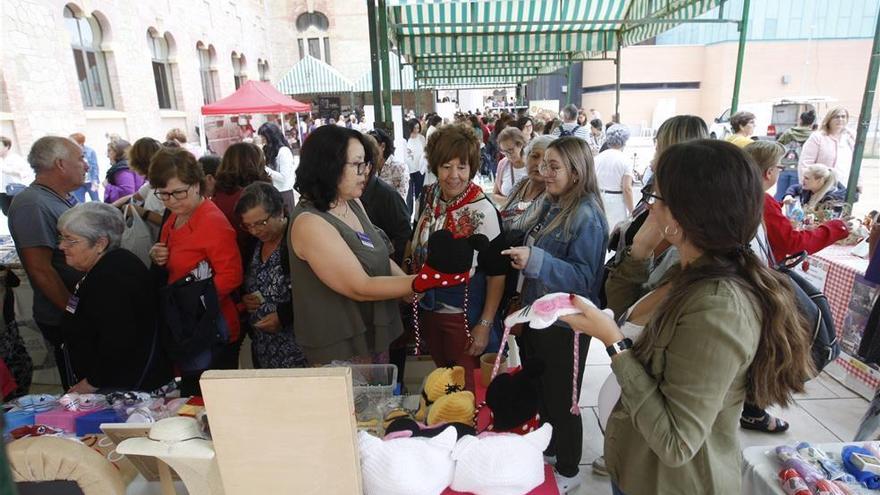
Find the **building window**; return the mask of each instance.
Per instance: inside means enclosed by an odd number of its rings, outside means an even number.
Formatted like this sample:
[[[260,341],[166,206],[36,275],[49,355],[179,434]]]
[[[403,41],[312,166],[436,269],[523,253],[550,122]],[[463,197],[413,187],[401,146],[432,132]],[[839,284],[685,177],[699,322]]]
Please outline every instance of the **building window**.
[[[247,79],[246,73],[245,72],[246,60],[243,54],[238,54],[234,51],[231,56],[234,78],[234,82],[236,90],[242,86]]]
[[[201,82],[203,94],[203,100],[205,104],[209,104],[217,99],[215,80],[216,71],[214,68],[214,55],[212,46],[206,46],[200,42],[197,45]]]
[[[269,65],[267,60],[258,59],[257,65],[258,69],[259,79],[261,81],[269,81]]]
[[[171,64],[169,58],[169,43],[165,36],[160,36],[155,30],[151,29],[147,33],[147,40],[150,46],[152,61],[152,66],[158,101],[159,108],[164,109],[172,109],[176,107],[176,101]]]
[[[100,47],[102,40],[102,29],[97,20],[92,16],[87,17],[75,14],[70,6],[65,6],[63,13],[66,27],[71,37],[71,48],[73,53],[81,95],[84,107],[104,109],[113,108],[113,103],[105,55]]]
[[[329,26],[329,20],[322,12],[307,12],[298,16],[295,23],[298,33],[298,44],[300,60],[307,54],[330,65],[330,41],[328,32]]]

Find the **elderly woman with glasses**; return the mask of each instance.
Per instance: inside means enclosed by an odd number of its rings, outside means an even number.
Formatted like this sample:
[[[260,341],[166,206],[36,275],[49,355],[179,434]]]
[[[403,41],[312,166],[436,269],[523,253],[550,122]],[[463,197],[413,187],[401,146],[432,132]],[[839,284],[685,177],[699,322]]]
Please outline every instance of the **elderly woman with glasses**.
[[[201,350],[187,359],[176,364],[182,375],[181,389],[183,395],[193,395],[198,393],[198,380],[203,370],[210,369],[237,369],[241,335],[238,312],[232,296],[242,283],[242,264],[236,241],[236,233],[224,214],[213,202],[203,197],[205,175],[194,156],[186,149],[166,147],[153,156],[149,170],[149,181],[155,188],[155,194],[171,212],[161,230],[159,240],[151,249],[150,255],[155,265],[166,268],[168,283],[174,283],[192,274],[199,280],[212,276],[220,307],[219,330],[226,341]]]
[[[241,227],[257,240],[251,259],[245,261],[245,275],[242,301],[248,313],[247,321],[254,331],[250,334],[253,340],[252,350],[255,368],[282,368],[301,367],[306,365],[304,353],[297,343],[294,334],[289,255],[286,234],[289,224],[283,195],[272,184],[256,182],[243,189],[234,211],[241,219]]]
[[[149,271],[136,255],[119,247],[124,227],[121,211],[108,204],[91,202],[78,205],[62,214],[58,220],[59,244],[68,265],[85,274],[77,284],[68,303],[63,326],[68,369],[73,385],[68,392],[93,393],[99,390],[154,390],[169,382],[171,377],[169,364],[162,352],[155,323],[156,316],[157,294],[150,281]]]
[[[523,132],[516,127],[508,126],[498,136],[497,141],[499,150],[504,157],[498,164],[494,184],[493,194],[502,202],[516,187],[520,182],[528,177],[528,171],[523,151],[528,141]]]
[[[297,281],[293,285],[294,326],[297,330],[297,340],[310,364],[328,363],[334,360],[346,360],[364,363],[387,362],[389,344],[403,332],[397,299],[413,295],[411,287],[413,276],[406,275],[390,258],[390,248],[382,233],[370,221],[359,198],[363,194],[374,159],[372,147],[359,131],[331,125],[318,128],[304,142],[294,188],[302,196],[291,217],[289,253],[291,279]]]

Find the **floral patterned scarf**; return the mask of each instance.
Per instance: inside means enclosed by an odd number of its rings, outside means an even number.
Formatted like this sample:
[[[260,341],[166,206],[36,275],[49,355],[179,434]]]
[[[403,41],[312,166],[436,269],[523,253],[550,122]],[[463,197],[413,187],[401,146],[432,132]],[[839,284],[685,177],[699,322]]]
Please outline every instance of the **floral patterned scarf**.
[[[424,207],[417,223],[413,239],[413,268],[417,270],[421,268],[427,256],[427,244],[430,234],[441,229],[449,229],[456,238],[465,237],[478,233],[485,219],[486,215],[482,208],[471,206],[481,202],[485,195],[480,187],[471,181],[464,191],[458,196],[449,201],[442,201],[440,187],[435,183],[426,189],[423,196]]]

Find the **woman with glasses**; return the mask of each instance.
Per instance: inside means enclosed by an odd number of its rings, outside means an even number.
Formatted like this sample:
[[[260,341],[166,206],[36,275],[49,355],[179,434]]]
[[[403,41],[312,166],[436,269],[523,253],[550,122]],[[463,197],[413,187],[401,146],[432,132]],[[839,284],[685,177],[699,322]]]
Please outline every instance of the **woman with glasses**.
[[[805,167],[816,164],[823,164],[831,168],[835,172],[837,180],[847,186],[852,162],[855,138],[847,128],[849,113],[844,107],[835,107],[828,111],[823,119],[819,129],[811,134],[804,144],[801,151],[799,167],[801,179],[803,176]]]
[[[298,342],[310,364],[322,364],[342,360],[364,363],[387,362],[389,344],[403,332],[397,300],[412,295],[411,283],[414,277],[407,275],[389,259],[390,249],[380,231],[371,223],[359,199],[363,193],[374,158],[371,147],[360,132],[337,126],[324,126],[315,130],[304,143],[294,189],[302,196],[291,217],[289,254],[293,305],[296,309],[294,319]]]
[[[161,347],[155,323],[157,295],[150,281],[149,271],[135,255],[120,247],[124,225],[121,211],[107,204],[91,202],[77,205],[63,213],[58,219],[59,245],[68,265],[85,274],[76,285],[66,311],[63,329],[66,336],[64,348],[73,385],[67,392],[88,393],[116,390],[137,390],[152,391],[171,381],[170,367]]]
[[[249,260],[245,260],[245,272],[242,301],[248,313],[247,322],[253,330],[250,334],[253,340],[252,349],[255,368],[280,368],[303,367],[307,363],[303,352],[297,343],[294,333],[289,255],[286,234],[289,224],[282,195],[270,183],[256,182],[243,189],[235,211],[242,220],[241,227],[258,241]]]
[[[546,149],[557,137],[549,135],[539,135],[528,143],[524,151],[527,170],[528,174],[526,179],[519,182],[507,197],[500,210],[503,231],[508,235],[508,239],[520,243],[524,234],[523,225],[531,225],[524,214],[528,211],[533,213],[535,208],[530,208],[545,193],[545,182],[540,170]]]
[[[620,265],[610,274],[607,285],[609,303],[619,320],[575,300],[582,314],[562,317],[576,330],[598,338],[607,349],[621,393],[607,421],[604,451],[614,494],[669,493],[741,493],[741,453],[737,428],[744,401],[762,407],[792,403],[792,393],[802,392],[813,370],[810,347],[811,335],[799,314],[789,280],[769,267],[748,247],[762,223],[763,189],[758,167],[736,146],[717,140],[699,140],[671,146],[657,159],[654,191],[648,196],[650,213]],[[646,290],[649,260],[661,240],[674,245],[681,259],[658,288]]]
[[[490,242],[501,236],[500,216],[494,205],[473,180],[480,167],[480,143],[468,123],[441,126],[431,137],[426,150],[430,169],[438,178],[437,183],[426,188],[418,210],[419,214],[411,245],[412,252],[410,272],[415,273],[421,269],[428,257],[428,238],[436,231],[447,229],[458,239],[482,233]],[[474,257],[471,270],[473,274],[467,285],[440,288],[428,291],[420,302],[420,325],[430,353],[437,366],[459,365],[465,367],[466,389],[474,391],[473,370],[478,366],[478,359],[488,344],[490,331],[503,294],[506,266],[488,261],[491,257],[486,250],[486,255]]]
[[[239,250],[241,254],[243,263],[249,258],[254,244],[253,237],[241,228],[241,217],[235,213],[235,205],[239,199],[243,188],[255,182],[262,182],[271,183],[271,179],[266,172],[266,163],[262,152],[259,147],[251,143],[237,143],[230,146],[225,152],[216,173],[214,193],[211,199],[223,213],[236,231]]]
[[[597,303],[608,236],[605,216],[590,148],[585,140],[571,136],[557,139],[547,147],[540,170],[544,178],[546,194],[540,203],[532,224],[528,227],[524,245],[511,248],[501,253],[509,256],[513,268],[519,270],[522,283],[521,301],[526,305],[551,292],[566,292],[580,295]],[[576,378],[577,390],[581,389],[589,338],[583,335],[576,336],[568,325],[558,323],[548,328],[539,330],[525,327],[517,341],[524,357],[538,357],[546,363],[546,370],[540,378],[539,391],[544,408],[540,417],[554,426],[551,446],[545,453],[556,456],[555,471],[560,493],[565,493],[579,484],[579,465],[582,453],[583,427],[581,418],[572,412],[572,383]],[[578,377],[574,377],[572,358],[575,338],[579,339]]]
[[[518,183],[527,178],[528,172],[523,151],[527,143],[525,135],[517,128],[513,126],[508,126],[497,137],[498,148],[504,158],[498,164],[495,177],[493,193],[499,204],[515,189]]]
[[[226,369],[237,369],[240,344],[240,330],[238,310],[231,296],[242,284],[242,261],[237,247],[235,231],[224,214],[215,203],[203,197],[205,175],[193,155],[183,148],[164,148],[153,156],[149,170],[149,181],[156,189],[154,193],[171,213],[161,229],[159,240],[151,249],[150,255],[155,265],[166,268],[168,284],[172,284],[193,273],[198,280],[212,276],[220,307],[220,332],[228,336],[225,343],[201,350],[191,361],[175,363],[182,374],[181,390],[184,396],[198,393],[198,380],[202,371],[213,368]]]

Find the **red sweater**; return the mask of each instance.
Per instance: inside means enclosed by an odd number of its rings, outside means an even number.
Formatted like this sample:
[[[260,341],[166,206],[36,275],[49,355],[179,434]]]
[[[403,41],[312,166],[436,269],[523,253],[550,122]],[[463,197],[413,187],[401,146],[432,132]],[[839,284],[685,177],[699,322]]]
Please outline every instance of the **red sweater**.
[[[164,224],[160,238],[166,242],[169,252],[167,266],[170,284],[184,277],[203,260],[207,260],[211,266],[222,313],[230,331],[230,342],[236,342],[241,334],[238,313],[231,295],[243,283],[243,268],[236,242],[236,233],[224,215],[212,201],[204,200],[196,209],[186,224],[173,229],[177,215],[172,213]]]
[[[848,237],[848,231],[845,223],[841,220],[832,220],[824,223],[811,230],[798,230],[793,227],[790,221],[782,212],[781,205],[770,195],[765,193],[763,218],[770,247],[777,263],[782,261],[785,257],[805,250],[811,254],[821,250],[839,240]]]

